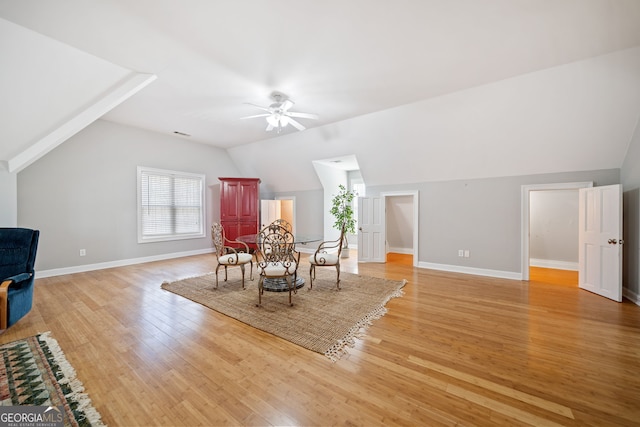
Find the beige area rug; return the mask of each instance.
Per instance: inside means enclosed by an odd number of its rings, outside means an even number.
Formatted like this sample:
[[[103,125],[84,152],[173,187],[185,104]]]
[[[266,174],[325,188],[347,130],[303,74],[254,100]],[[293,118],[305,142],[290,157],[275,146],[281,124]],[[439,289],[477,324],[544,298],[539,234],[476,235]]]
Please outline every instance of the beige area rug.
[[[381,317],[387,312],[385,305],[392,298],[402,296],[406,280],[394,281],[357,275],[341,272],[340,291],[336,289],[335,282],[336,276],[335,269],[318,267],[313,289],[309,290],[308,272],[300,274],[306,281],[305,285],[292,295],[293,306],[288,306],[288,292],[263,292],[262,307],[255,307],[258,301],[257,278],[245,281],[245,290],[242,289],[240,271],[237,267],[229,270],[229,280],[224,282],[224,271],[220,272],[218,289],[215,289],[215,273],[162,284],[162,288],[180,295],[256,328],[265,331],[308,349],[325,355],[335,362],[355,343],[354,338],[359,338],[371,321]]]

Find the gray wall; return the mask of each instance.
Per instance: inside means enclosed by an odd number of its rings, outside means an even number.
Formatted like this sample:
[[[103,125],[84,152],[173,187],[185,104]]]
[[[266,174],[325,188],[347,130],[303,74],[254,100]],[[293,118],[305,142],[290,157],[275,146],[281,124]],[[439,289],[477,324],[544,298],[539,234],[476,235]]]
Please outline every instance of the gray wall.
[[[0,164],[0,227],[15,227],[17,223],[17,174],[8,172],[5,165]]]
[[[420,262],[430,263],[515,273],[521,273],[521,186],[535,184],[593,181],[595,186],[619,183],[620,173],[618,169],[603,170],[467,180],[448,181],[388,186],[368,187],[368,195],[372,196],[387,191],[416,190],[420,191],[419,246]],[[469,249],[470,258],[458,258],[458,249]]]
[[[241,176],[225,151],[176,138],[102,121],[98,121],[18,174],[18,226],[39,228],[42,233],[37,268],[43,270],[209,249],[209,238],[178,241],[138,244],[136,236],[136,165],[190,172],[205,173],[207,177],[207,225],[218,216],[219,176]],[[419,244],[420,262],[469,267],[510,272],[520,272],[520,208],[521,186],[527,184],[591,181],[596,185],[619,184],[621,172],[617,169],[606,170],[496,178],[434,182],[368,187],[368,195],[376,195],[383,191],[405,191],[416,190],[420,192]],[[323,190],[277,192],[272,196],[295,196],[297,231],[308,234],[323,234],[324,194]],[[640,175],[637,170],[639,144],[636,138],[630,160],[626,172],[627,182],[635,182],[636,195],[640,182]],[[470,250],[470,258],[458,258],[457,251],[462,248]],[[81,247],[87,250],[87,257],[78,257]],[[634,279],[637,287],[637,257]]]
[[[45,270],[207,249],[211,247],[209,238],[138,244],[137,237],[136,182],[138,165],[163,169],[205,174],[207,187],[206,196],[206,230],[209,237],[211,220],[219,218],[219,176],[238,176],[238,171],[224,150],[172,137],[99,120],[88,127],[18,174],[18,225],[40,229],[41,233],[36,266],[37,270]],[[79,249],[86,249],[86,256],[79,257]]]
[[[296,232],[300,234],[324,236],[324,190],[313,190],[311,191],[300,191],[277,193],[273,197],[287,198],[293,196],[296,202],[295,210],[296,216]]]
[[[637,302],[640,301],[640,205],[640,123],[639,121],[627,152],[621,172],[621,182],[623,186],[623,215],[624,239],[625,243],[623,247],[623,282],[629,297]]]
[[[533,260],[544,262],[539,266],[560,267],[564,263],[568,263],[565,268],[574,267],[577,271],[579,258],[579,194],[578,190],[530,191],[530,251],[531,265],[536,265]],[[554,262],[561,262],[557,265],[553,265]],[[550,265],[543,265],[548,261]]]

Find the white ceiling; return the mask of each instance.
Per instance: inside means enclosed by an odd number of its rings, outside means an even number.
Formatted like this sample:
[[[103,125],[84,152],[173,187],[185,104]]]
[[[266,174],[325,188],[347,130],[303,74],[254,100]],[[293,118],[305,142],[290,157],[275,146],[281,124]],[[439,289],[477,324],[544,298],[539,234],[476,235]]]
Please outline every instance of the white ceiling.
[[[263,119],[239,120],[258,111],[247,103],[269,105],[272,90],[284,92],[296,103],[292,110],[319,114],[320,121],[300,119],[308,128],[328,129],[348,119],[426,102],[442,97],[640,46],[640,0],[331,0],[327,1],[285,0],[55,0],[0,0],[0,89],[3,94],[0,160],[9,160],[103,97],[134,73],[150,73],[158,78],[104,115],[106,120],[169,134],[178,131],[192,135],[188,139],[228,149],[296,132],[291,128],[280,134],[266,132]],[[347,155],[339,151],[326,157]]]

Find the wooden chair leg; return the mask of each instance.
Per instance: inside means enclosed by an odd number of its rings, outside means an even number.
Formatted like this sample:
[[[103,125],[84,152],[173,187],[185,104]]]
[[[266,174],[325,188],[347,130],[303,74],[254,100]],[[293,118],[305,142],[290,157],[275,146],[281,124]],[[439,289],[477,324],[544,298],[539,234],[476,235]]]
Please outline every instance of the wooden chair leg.
[[[1,283],[0,290],[0,331],[4,332],[7,328],[8,320],[8,308],[7,310],[8,302],[8,288],[12,282],[11,280],[7,280]]]
[[[245,289],[245,266],[244,264],[240,264],[240,266],[242,274],[242,288]]]
[[[336,285],[338,290],[340,290],[340,284],[339,286],[340,280],[340,268],[339,264],[337,265],[336,266],[337,274],[337,278]]]
[[[310,280],[310,285],[309,289],[311,290],[313,286],[313,281],[315,273],[315,265],[313,264],[311,264],[309,272]]]

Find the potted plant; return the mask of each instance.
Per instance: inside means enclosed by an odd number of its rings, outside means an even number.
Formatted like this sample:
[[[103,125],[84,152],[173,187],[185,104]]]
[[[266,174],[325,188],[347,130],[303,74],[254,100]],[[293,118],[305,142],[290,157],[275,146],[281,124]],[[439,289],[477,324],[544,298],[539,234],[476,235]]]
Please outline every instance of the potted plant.
[[[355,234],[356,230],[355,231],[356,218],[354,217],[353,204],[352,205],[353,199],[358,195],[355,192],[347,190],[344,185],[339,185],[339,193],[332,198],[332,207],[330,212],[335,218],[334,228],[341,230],[344,222],[345,226],[345,234],[343,242],[343,246],[342,257],[349,257],[348,247],[347,234]]]

